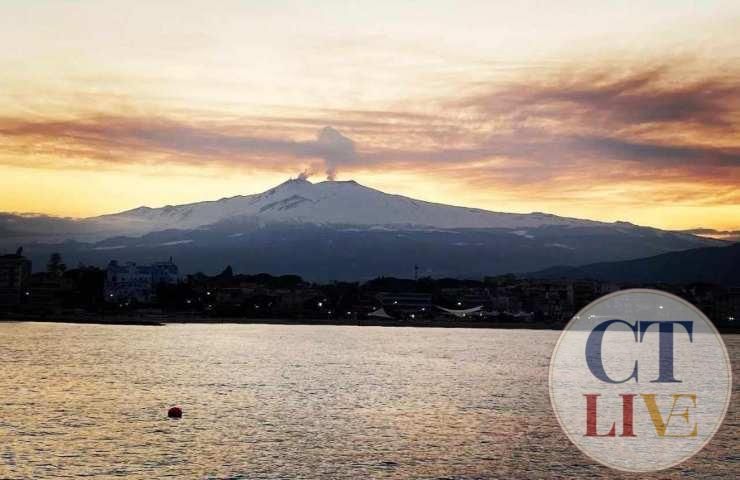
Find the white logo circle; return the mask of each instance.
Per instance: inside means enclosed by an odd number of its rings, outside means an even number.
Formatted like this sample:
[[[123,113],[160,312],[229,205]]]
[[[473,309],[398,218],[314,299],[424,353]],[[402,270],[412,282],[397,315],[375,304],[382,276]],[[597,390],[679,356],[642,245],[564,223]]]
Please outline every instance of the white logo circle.
[[[658,290],[633,289],[616,292],[596,300],[579,312],[563,330],[551,358],[549,380],[551,403],[559,423],[570,440],[589,457],[609,467],[625,471],[642,472],[662,470],[682,462],[700,451],[721,425],[729,405],[732,388],[732,374],[728,353],[718,332],[704,314],[691,304],[673,295]]]

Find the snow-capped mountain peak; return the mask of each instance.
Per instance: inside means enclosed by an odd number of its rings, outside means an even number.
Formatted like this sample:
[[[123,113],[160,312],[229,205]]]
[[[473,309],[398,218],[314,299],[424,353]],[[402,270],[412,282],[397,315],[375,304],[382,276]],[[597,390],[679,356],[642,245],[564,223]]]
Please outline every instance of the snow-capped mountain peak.
[[[264,271],[302,274],[309,278],[371,278],[378,275],[404,274],[412,264],[425,265],[427,275],[465,276],[541,270],[546,267],[630,259],[701,246],[722,245],[721,241],[618,222],[606,223],[560,217],[544,213],[514,214],[438,204],[386,193],[351,181],[328,181],[313,183],[303,179],[291,179],[261,193],[159,208],[141,207],[114,214],[80,220],[10,216],[0,225],[6,236],[0,235],[0,246],[15,247],[25,243],[38,265],[43,265],[50,252],[62,252],[71,263],[103,264],[115,257],[139,262],[172,255],[180,259],[186,271],[219,271],[228,263],[245,271]]]
[[[300,178],[288,180],[262,193],[160,208],[141,207],[119,213],[95,217],[87,220],[104,224],[113,230],[139,234],[168,229],[192,229],[232,219],[251,219],[261,223],[306,223],[322,225],[340,225],[431,228],[443,229],[464,228],[493,228],[516,229],[537,227],[545,225],[594,225],[600,222],[567,218],[542,213],[522,214],[503,213],[427,202],[399,195],[389,194],[361,185],[353,180],[313,182]]]

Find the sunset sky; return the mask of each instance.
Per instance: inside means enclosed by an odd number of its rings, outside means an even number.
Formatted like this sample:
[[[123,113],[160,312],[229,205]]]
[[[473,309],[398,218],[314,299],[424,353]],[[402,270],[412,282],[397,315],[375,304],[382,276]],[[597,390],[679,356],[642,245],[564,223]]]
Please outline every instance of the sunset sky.
[[[390,192],[438,202],[512,212],[538,211],[608,221],[621,220],[675,230],[695,227],[740,230],[740,2],[685,1],[621,2],[567,1],[548,2],[344,1],[303,2],[18,0],[1,2],[0,18],[0,211],[88,216],[146,205],[158,206],[260,192],[304,171],[315,182],[332,175]]]

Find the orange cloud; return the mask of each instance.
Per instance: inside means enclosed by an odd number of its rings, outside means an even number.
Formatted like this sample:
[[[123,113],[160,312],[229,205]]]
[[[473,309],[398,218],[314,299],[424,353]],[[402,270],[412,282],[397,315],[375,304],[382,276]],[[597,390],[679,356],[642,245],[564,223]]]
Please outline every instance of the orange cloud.
[[[47,169],[94,168],[101,169],[157,163],[247,168],[266,171],[344,174],[360,171],[397,172],[439,177],[482,192],[495,188],[509,199],[537,197],[559,202],[589,202],[594,205],[629,202],[682,202],[697,205],[740,205],[740,135],[740,82],[737,75],[716,75],[698,70],[688,78],[670,66],[625,71],[606,68],[576,69],[528,77],[502,84],[476,85],[471,94],[404,111],[318,110],[290,116],[250,117],[223,116],[209,112],[142,114],[135,111],[74,115],[64,118],[0,118],[0,163]]]

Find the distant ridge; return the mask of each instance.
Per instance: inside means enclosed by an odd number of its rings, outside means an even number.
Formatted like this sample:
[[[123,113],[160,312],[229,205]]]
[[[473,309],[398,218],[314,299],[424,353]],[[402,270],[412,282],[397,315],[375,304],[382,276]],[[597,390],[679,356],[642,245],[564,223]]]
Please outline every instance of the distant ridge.
[[[537,278],[593,279],[594,280],[619,282],[672,283],[684,283],[705,282],[728,286],[740,284],[740,242],[724,247],[707,247],[667,253],[644,258],[623,261],[595,263],[576,267],[566,266],[551,267],[528,275]]]
[[[183,272],[218,273],[228,264],[243,272],[299,275],[317,281],[370,279],[379,276],[406,276],[418,266],[420,275],[436,277],[480,278],[487,275],[530,272],[558,265],[586,265],[598,262],[627,260],[701,247],[727,245],[725,241],[620,222],[609,223],[540,213],[507,213],[428,202],[402,195],[386,193],[351,181],[328,181],[312,183],[304,179],[291,179],[263,192],[159,208],[141,207],[108,215],[79,219],[0,214],[0,249],[13,251],[22,244],[35,269],[43,269],[50,254],[61,253],[68,264],[106,265],[111,259],[146,263],[174,256]]]

